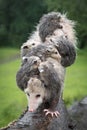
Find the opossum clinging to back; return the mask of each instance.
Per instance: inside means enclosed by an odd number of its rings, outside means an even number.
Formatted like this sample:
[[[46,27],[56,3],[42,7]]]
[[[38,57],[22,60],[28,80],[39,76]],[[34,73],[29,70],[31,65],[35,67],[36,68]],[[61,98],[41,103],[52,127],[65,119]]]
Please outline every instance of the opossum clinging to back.
[[[48,44],[46,43],[50,44],[50,43],[54,45],[56,46],[54,47],[58,47],[58,50],[62,58],[62,62],[61,62],[64,67],[67,67],[74,63],[76,56],[76,45],[77,41],[76,34],[74,27],[75,26],[75,22],[72,22],[74,21],[68,19],[66,16],[66,14],[62,14],[57,12],[53,12],[43,15],[39,22],[38,27],[40,37],[43,43]]]
[[[54,63],[49,61],[47,61],[41,62],[38,68],[40,72],[40,78],[42,82],[43,80],[43,82],[46,87],[46,91],[48,92],[47,96],[49,95],[50,97],[48,98],[49,108],[47,109],[45,108],[46,115],[47,114],[56,115],[56,116],[59,115],[59,112],[55,110],[56,107],[59,100],[61,96],[62,86],[64,84],[62,84],[65,73],[62,74],[64,75],[61,75],[62,69],[61,72],[59,71],[55,68],[56,64],[55,65],[54,67]],[[60,69],[62,68],[60,67],[59,67]]]
[[[76,44],[76,33],[74,28],[75,24],[75,22],[71,20],[68,19],[66,15],[67,14],[62,14],[58,12],[50,12],[50,13],[43,15],[39,22],[38,27],[40,37],[43,42],[47,41],[46,40],[46,38],[53,37],[56,39],[57,38],[63,36],[61,37],[67,38],[70,42],[71,40],[72,44]]]
[[[38,68],[38,67],[41,62],[40,58],[36,56],[32,56],[28,58],[24,58],[22,62],[22,64],[16,75],[16,81],[19,88],[23,91],[25,91],[23,90],[27,87],[27,83],[30,78],[30,77],[37,76],[38,76],[39,73]]]

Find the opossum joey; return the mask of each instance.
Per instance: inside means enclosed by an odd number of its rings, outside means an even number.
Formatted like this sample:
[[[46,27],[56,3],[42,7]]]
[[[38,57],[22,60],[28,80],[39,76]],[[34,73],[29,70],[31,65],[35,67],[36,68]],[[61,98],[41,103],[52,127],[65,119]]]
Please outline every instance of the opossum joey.
[[[24,90],[27,86],[27,83],[32,76],[34,76],[38,75],[39,71],[38,72],[38,67],[41,61],[39,57],[35,56],[30,56],[32,57],[24,57],[24,59],[23,59],[21,67],[18,71],[16,75],[16,81],[19,88],[24,91]]]
[[[22,59],[22,66],[27,64],[31,64],[33,65],[30,67],[34,69],[38,67],[41,62],[40,58],[36,56],[29,56],[31,57],[24,56]]]
[[[46,60],[51,57],[52,58],[57,60],[58,61],[62,60],[61,59],[61,57],[59,53],[56,48],[50,45],[48,49],[47,50],[48,54],[49,54]]]
[[[40,76],[42,81],[43,81],[46,86],[46,88],[50,94],[49,102],[50,106],[48,109],[44,109],[44,113],[45,111],[47,116],[49,114],[53,117],[54,116],[58,117],[59,116],[59,112],[57,111],[55,111],[55,107],[53,106],[56,106],[56,102],[57,103],[61,93],[61,89],[62,85],[61,87],[61,81],[60,83],[61,80],[57,72],[58,70],[55,69],[55,65],[51,62],[47,61],[43,62],[41,62],[38,68],[40,72]]]

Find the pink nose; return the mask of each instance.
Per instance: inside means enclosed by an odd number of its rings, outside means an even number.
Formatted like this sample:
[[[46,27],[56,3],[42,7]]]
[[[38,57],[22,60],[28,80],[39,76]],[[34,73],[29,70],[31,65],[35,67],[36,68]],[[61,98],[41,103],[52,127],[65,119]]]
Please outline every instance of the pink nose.
[[[29,109],[29,112],[33,112],[34,110],[33,109]]]

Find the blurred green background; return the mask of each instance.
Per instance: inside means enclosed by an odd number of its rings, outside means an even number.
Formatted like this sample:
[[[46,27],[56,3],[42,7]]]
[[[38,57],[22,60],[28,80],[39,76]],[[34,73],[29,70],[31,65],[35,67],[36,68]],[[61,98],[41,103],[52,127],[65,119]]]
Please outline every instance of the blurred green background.
[[[8,0],[0,0],[0,127],[7,125],[11,120],[17,119],[26,107],[27,105],[27,100],[23,92],[17,87],[16,82],[16,74],[21,64],[20,53],[20,47],[28,38],[30,34],[35,28],[41,16],[46,13],[52,11],[58,11],[62,13],[67,12],[68,17],[73,20],[77,21],[76,29],[78,40],[77,58],[75,63],[71,66],[67,68],[65,81],[64,96],[65,103],[66,103],[68,107],[70,105],[75,101],[79,100],[84,97],[87,96],[87,48],[87,0],[57,0],[14,0],[16,1],[11,0],[7,1]]]

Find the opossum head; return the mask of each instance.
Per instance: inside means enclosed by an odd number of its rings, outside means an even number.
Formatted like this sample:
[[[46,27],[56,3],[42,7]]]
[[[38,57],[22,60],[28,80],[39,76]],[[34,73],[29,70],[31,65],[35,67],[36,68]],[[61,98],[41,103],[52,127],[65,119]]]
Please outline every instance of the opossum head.
[[[58,51],[53,45],[49,45],[47,48],[47,52],[48,56],[47,58],[49,58],[50,57],[59,61],[61,60],[61,56]]]
[[[31,78],[28,82],[27,89],[26,87],[25,91],[28,101],[28,103],[29,111],[33,112],[36,111],[39,106],[43,103],[45,98],[47,95],[46,94],[46,90],[43,83],[38,79],[36,78]]]
[[[35,39],[29,39],[28,41],[24,43],[21,47],[21,55],[22,57],[26,55],[30,50],[40,44],[40,42],[36,41],[33,40]]]
[[[29,56],[31,57],[24,56],[22,59],[22,66],[26,64],[30,64],[31,65],[31,69],[34,69],[38,67],[41,62],[40,58],[36,56]]]

